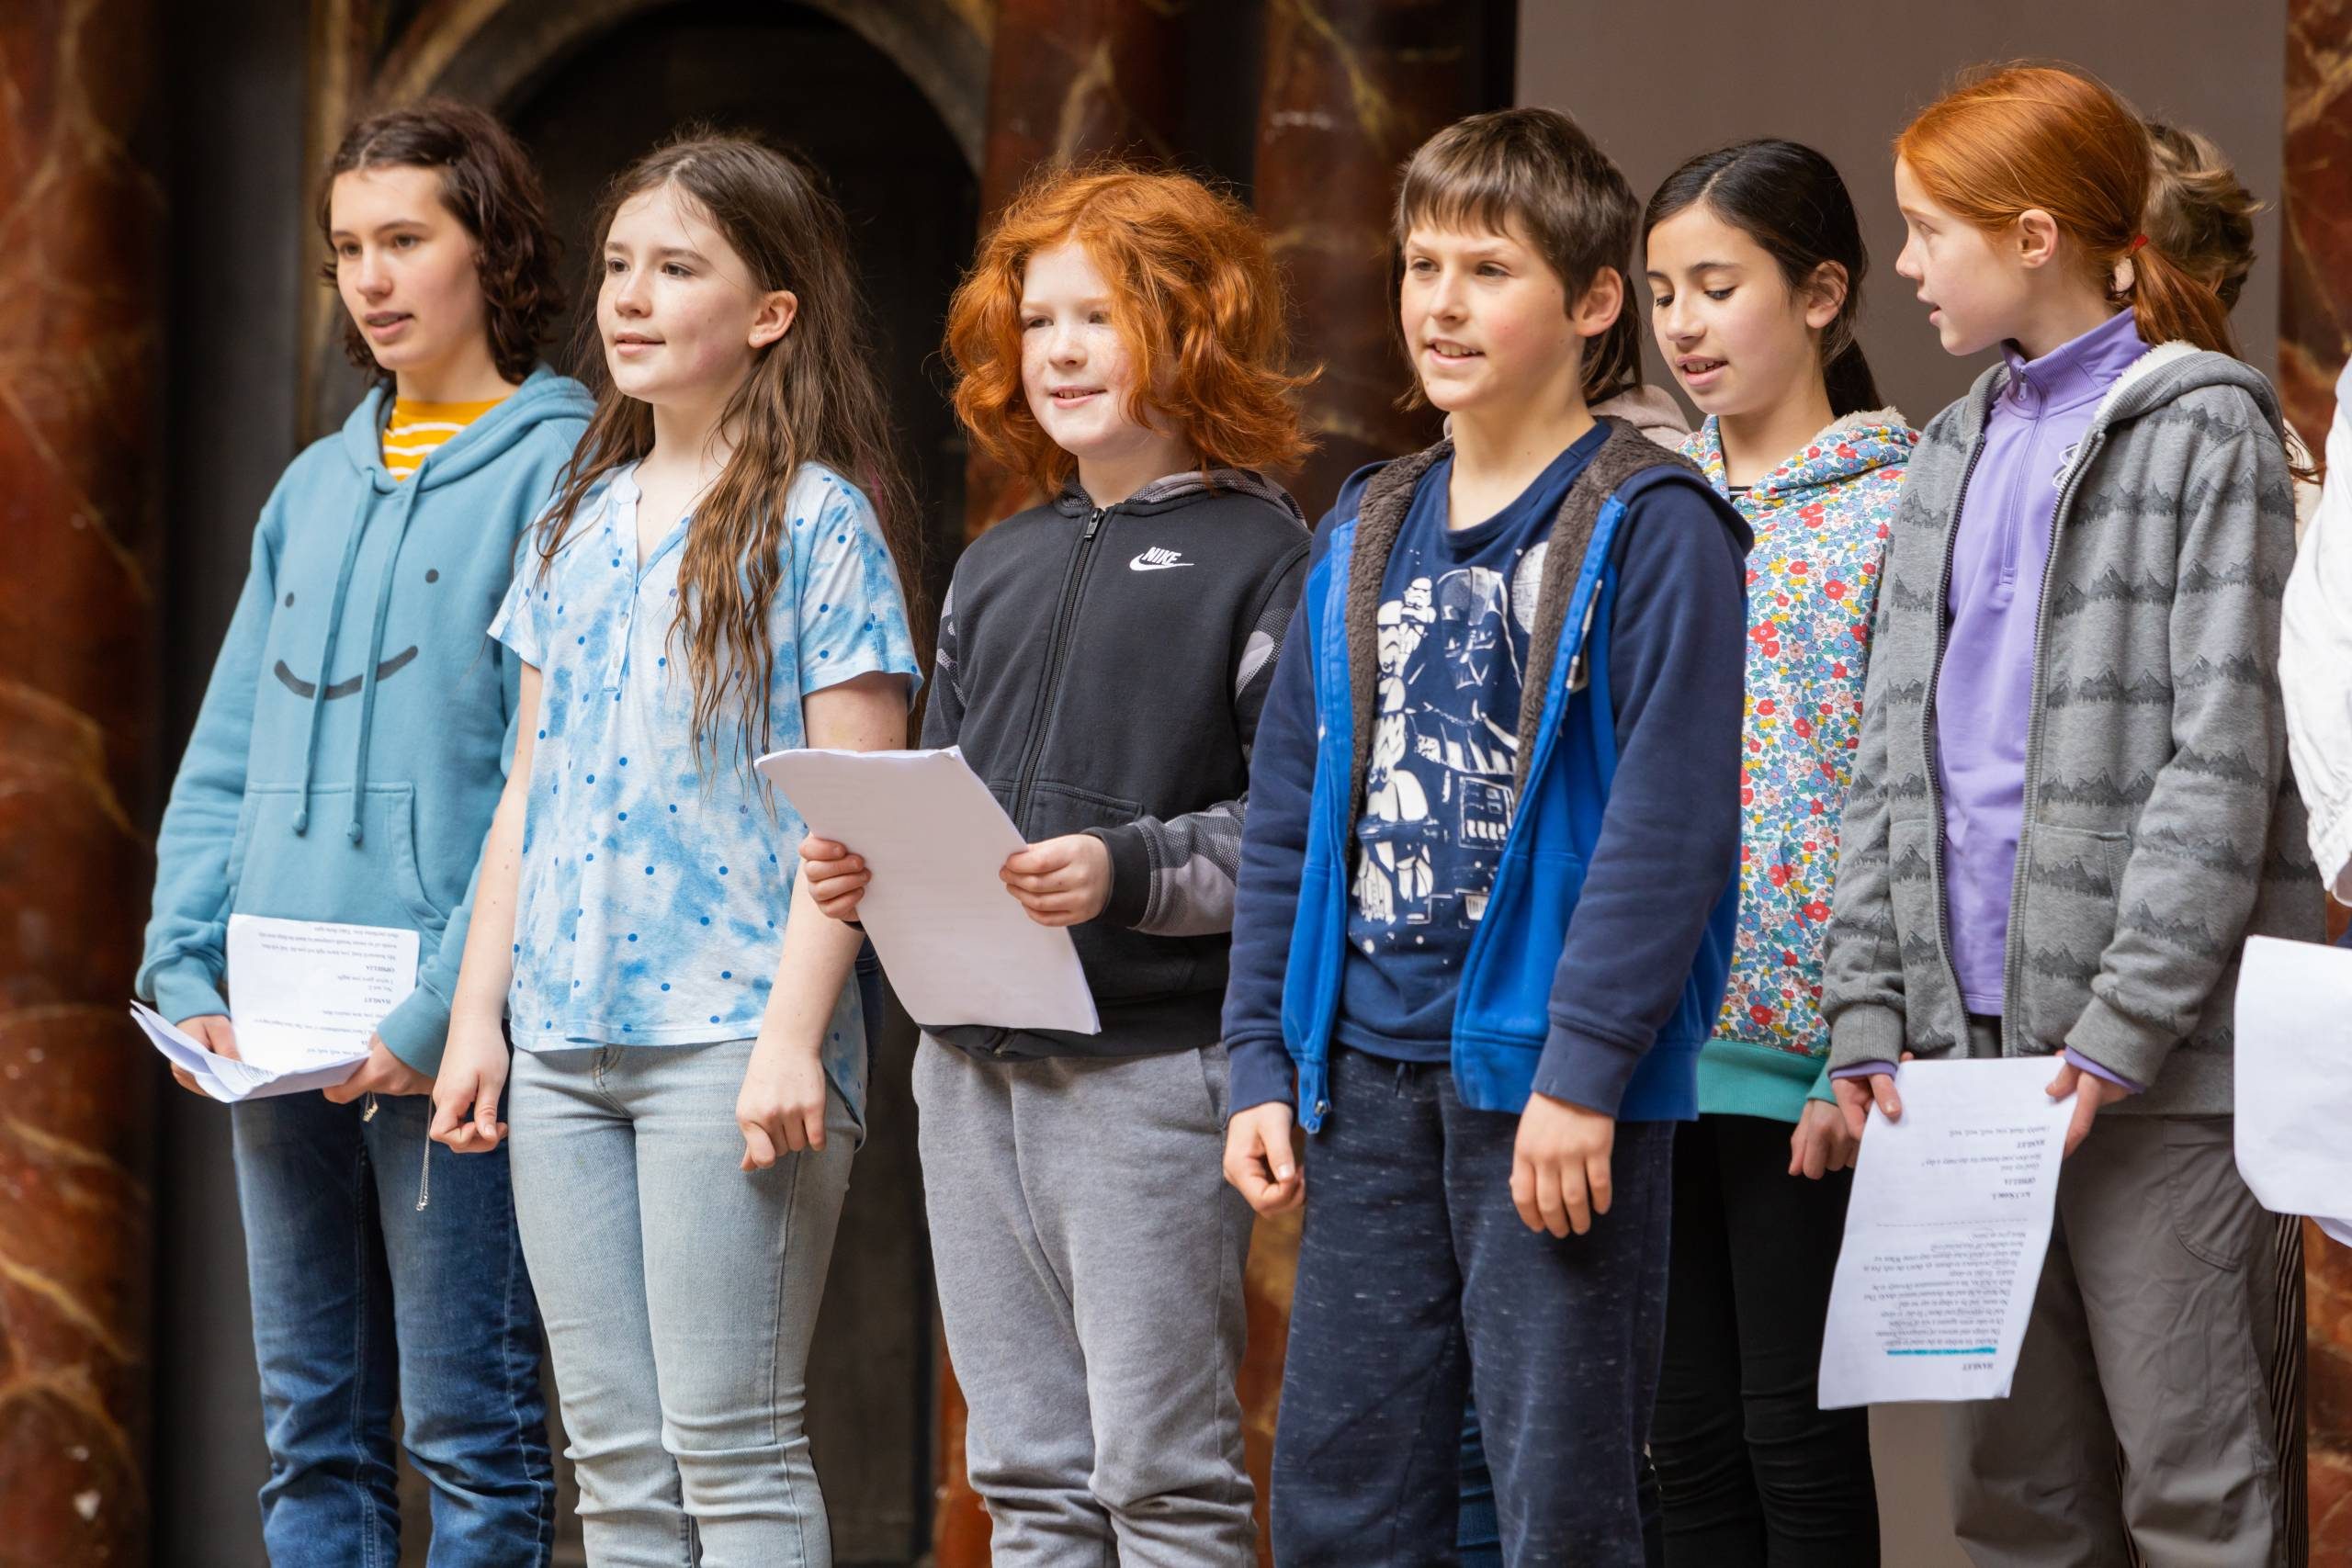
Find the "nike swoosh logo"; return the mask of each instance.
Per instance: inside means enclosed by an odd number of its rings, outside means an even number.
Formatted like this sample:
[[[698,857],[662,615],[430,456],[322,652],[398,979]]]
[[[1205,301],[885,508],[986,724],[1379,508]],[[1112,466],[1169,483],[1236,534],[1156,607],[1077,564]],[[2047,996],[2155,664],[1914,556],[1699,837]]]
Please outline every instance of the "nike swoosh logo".
[[[1189,561],[1147,561],[1142,556],[1131,559],[1129,565],[1131,570],[1142,571],[1166,570],[1182,567],[1190,567],[1196,564]]]
[[[315,685],[296,676],[282,660],[276,663],[273,673],[290,691],[300,698],[310,699],[317,694]],[[376,673],[379,682],[389,678],[413,661],[418,655],[417,648],[413,646],[379,663]],[[345,681],[330,683],[325,690],[325,697],[331,700],[356,694],[362,689],[363,677],[354,676]]]

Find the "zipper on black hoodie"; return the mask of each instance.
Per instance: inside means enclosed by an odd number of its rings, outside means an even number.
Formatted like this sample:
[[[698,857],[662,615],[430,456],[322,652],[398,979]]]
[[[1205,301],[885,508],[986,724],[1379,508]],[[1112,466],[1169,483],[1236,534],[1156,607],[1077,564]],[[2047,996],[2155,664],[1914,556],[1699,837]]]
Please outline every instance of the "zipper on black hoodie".
[[[1029,737],[1016,781],[1012,815],[1016,826],[1025,836],[1027,817],[1037,766],[1044,748],[1046,728],[1067,655],[1072,625],[1096,537],[1111,508],[1093,507],[1072,551],[1050,627],[1046,659],[1029,723]]]

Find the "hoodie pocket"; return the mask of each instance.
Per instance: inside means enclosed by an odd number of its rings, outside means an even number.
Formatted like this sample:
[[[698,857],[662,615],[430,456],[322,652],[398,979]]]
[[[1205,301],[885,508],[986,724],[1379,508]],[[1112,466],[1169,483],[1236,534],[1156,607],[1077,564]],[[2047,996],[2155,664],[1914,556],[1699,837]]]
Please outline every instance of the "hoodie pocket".
[[[352,796],[349,786],[312,787],[306,833],[293,828],[303,806],[299,785],[249,786],[240,821],[241,862],[232,871],[232,913],[413,929],[433,939],[445,928],[447,917],[424,893],[415,852],[413,787],[406,783],[368,785],[362,803],[360,840],[355,844],[348,834]]]
[[[1089,983],[1098,1001],[1135,1003],[1183,995],[1223,981],[1223,970],[1216,962],[1224,953],[1227,939],[1154,936],[1096,919],[1069,928]],[[1080,788],[1040,781],[1033,785],[1029,811],[1031,841],[1097,829],[1126,826],[1145,815],[1139,804]],[[1205,956],[1212,965],[1204,977],[1201,966]]]
[[[2126,835],[2036,824],[2029,828],[2019,852],[2027,857],[2024,897],[2011,917],[2020,922],[2016,990],[2026,1037],[2046,1051],[2059,1050],[2090,998],[2090,986],[2116,929],[2120,878],[2129,846]]]

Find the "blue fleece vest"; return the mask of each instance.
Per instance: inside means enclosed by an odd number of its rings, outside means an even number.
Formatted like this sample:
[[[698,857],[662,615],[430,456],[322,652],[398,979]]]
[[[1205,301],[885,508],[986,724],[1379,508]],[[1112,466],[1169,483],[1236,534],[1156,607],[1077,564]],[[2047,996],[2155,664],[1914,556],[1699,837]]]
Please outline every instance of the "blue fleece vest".
[[[1703,483],[1678,468],[1661,465],[1633,475],[1603,502],[1565,612],[1526,783],[1465,960],[1454,1012],[1451,1061],[1457,1093],[1472,1109],[1516,1114],[1524,1109],[1550,1026],[1548,1009],[1556,966],[1601,828],[1617,759],[1609,674],[1609,628],[1616,585],[1615,543],[1630,502],[1653,485]],[[1345,963],[1355,764],[1353,703],[1345,609],[1359,519],[1352,512],[1334,530],[1325,555],[1311,572],[1299,613],[1306,615],[1319,728],[1308,834],[1281,1008],[1284,1043],[1296,1066],[1300,1124],[1315,1133],[1329,1110],[1328,1056]],[[1716,902],[1674,1012],[1636,1070],[1619,1110],[1620,1120],[1685,1120],[1696,1116],[1696,1065],[1724,992],[1736,919],[1736,877]]]

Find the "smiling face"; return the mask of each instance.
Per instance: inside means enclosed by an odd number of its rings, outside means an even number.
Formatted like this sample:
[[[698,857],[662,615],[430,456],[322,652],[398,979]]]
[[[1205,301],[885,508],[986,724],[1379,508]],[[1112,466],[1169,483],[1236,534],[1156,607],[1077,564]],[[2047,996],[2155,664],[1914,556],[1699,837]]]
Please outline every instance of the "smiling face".
[[[596,320],[615,388],[628,396],[657,406],[683,407],[725,401],[750,371],[759,350],[785,336],[797,311],[797,299],[789,290],[762,290],[747,264],[693,198],[670,183],[638,193],[618,207],[605,239]]]
[[[470,359],[488,359],[485,303],[478,277],[474,240],[443,202],[441,172],[410,165],[381,165],[339,174],[331,187],[328,225],[338,293],[378,363],[402,385],[447,379],[449,368]]]
[[[1134,415],[1136,371],[1134,357],[1114,322],[1114,290],[1082,243],[1068,241],[1031,255],[1023,270],[1019,312],[1023,393],[1027,407],[1047,436],[1084,468],[1106,468],[1150,452],[1166,444],[1167,436]]]
[[[1425,396],[1432,405],[1450,414],[1467,414],[1534,401],[1565,406],[1577,387],[1584,340],[1615,319],[1612,308],[1596,324],[1582,320],[1589,307],[1581,301],[1573,320],[1564,283],[1513,220],[1506,231],[1457,231],[1416,225],[1406,237],[1398,308],[1403,335]],[[1601,280],[1613,288],[1613,272]]]
[[[2032,310],[2030,271],[2015,246],[2004,243],[2002,236],[1976,226],[1934,201],[1905,160],[1897,159],[1894,176],[1897,202],[1905,222],[1905,243],[1894,265],[1896,273],[1913,283],[1946,352],[1958,355],[1973,355],[2018,334]]]
[[[1646,275],[1657,347],[1702,413],[1733,418],[1763,413],[1789,403],[1822,375],[1818,334],[1835,320],[1844,291],[1835,267],[1825,267],[1804,290],[1791,289],[1778,263],[1744,230],[1724,221],[1702,199],[1667,219],[1651,231],[1646,241]]]

